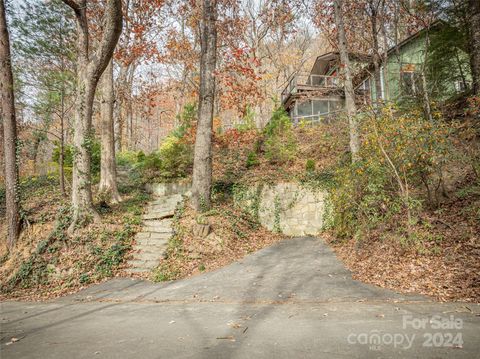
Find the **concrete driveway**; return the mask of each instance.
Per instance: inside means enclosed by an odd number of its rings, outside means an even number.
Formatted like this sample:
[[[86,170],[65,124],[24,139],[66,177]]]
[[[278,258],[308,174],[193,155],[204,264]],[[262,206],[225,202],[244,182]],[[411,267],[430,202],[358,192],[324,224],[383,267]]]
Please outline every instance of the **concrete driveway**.
[[[184,280],[159,284],[125,278],[112,280],[67,297],[44,303],[6,302],[1,304],[0,355],[1,359],[16,358],[231,358],[480,358],[480,305],[468,303],[437,303],[423,296],[406,296],[355,281],[320,238],[294,238],[262,250],[220,270]]]

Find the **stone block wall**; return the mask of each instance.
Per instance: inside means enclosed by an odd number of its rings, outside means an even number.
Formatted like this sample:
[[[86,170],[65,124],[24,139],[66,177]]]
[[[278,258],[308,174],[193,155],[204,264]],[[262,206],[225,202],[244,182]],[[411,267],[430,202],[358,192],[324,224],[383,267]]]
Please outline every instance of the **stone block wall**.
[[[325,208],[326,192],[316,192],[302,187],[295,183],[279,183],[274,185],[257,185],[246,188],[237,188],[234,196],[236,205],[245,209],[258,218],[260,223],[267,228],[271,230],[280,232],[291,236],[318,235],[322,231]]]

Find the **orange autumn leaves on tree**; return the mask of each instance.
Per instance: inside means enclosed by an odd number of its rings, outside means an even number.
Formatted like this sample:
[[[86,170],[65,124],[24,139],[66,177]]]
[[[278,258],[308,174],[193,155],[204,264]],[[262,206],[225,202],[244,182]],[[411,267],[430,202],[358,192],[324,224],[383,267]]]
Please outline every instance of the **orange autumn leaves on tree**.
[[[223,66],[218,70],[217,75],[218,80],[221,86],[220,100],[222,108],[231,109],[235,109],[241,113],[243,113],[248,105],[253,106],[263,100],[263,94],[260,87],[262,78],[261,74],[261,64],[260,59],[256,58],[252,49],[244,48],[235,48],[228,52],[224,57],[225,58]]]
[[[129,1],[123,0],[124,25],[125,29],[119,42],[115,54],[115,59],[121,62],[126,66],[132,63],[137,62],[141,59],[146,60],[156,60],[159,55],[155,38],[160,35],[163,29],[159,24],[164,15],[162,11],[165,4],[165,0],[143,0]]]

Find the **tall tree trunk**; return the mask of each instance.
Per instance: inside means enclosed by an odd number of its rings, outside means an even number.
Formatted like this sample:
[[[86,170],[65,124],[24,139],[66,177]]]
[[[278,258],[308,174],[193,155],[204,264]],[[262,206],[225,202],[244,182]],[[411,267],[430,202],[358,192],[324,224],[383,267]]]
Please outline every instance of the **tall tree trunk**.
[[[433,118],[432,114],[430,101],[429,90],[426,73],[427,69],[428,53],[430,45],[429,29],[428,27],[425,36],[425,48],[423,62],[421,70],[421,75],[420,73],[422,84],[422,96],[423,98],[425,115],[430,122],[433,122]]]
[[[72,199],[73,217],[69,230],[70,234],[80,225],[92,218],[97,221],[99,217],[93,206],[91,183],[91,150],[93,142],[92,121],[93,104],[96,87],[101,76],[111,59],[122,28],[122,19],[121,0],[108,0],[104,16],[102,37],[98,44],[97,52],[93,53],[90,48],[87,15],[87,0],[62,0],[74,10],[77,24],[77,82],[75,106],[73,143],[74,147],[72,188]]]
[[[377,18],[378,10],[376,3],[375,5],[376,0],[369,0],[368,5],[370,9],[370,22],[372,35],[373,55],[374,73],[374,77],[376,96],[376,103],[383,99],[383,94],[381,81],[380,56],[378,36],[378,16]]]
[[[59,157],[60,179],[60,188],[63,196],[66,196],[65,183],[64,159],[65,149],[64,122],[65,118],[64,95],[63,85],[62,87],[61,102],[61,106],[60,129],[60,152]]]
[[[470,46],[470,63],[472,75],[473,83],[473,91],[475,95],[480,95],[480,0],[468,0],[468,10]]]
[[[117,183],[115,153],[114,124],[113,116],[114,100],[113,63],[111,59],[102,76],[101,101],[101,166],[99,191],[108,194],[109,198],[112,203],[117,203],[122,200],[118,192]]]
[[[352,155],[352,162],[358,161],[359,157],[360,142],[359,135],[359,126],[356,117],[356,111],[355,96],[352,79],[352,73],[349,58],[343,16],[343,0],[335,0],[334,4],[335,14],[335,21],[337,29],[338,39],[338,46],[340,54],[341,68],[343,67],[345,100],[347,114],[349,123],[350,143],[350,148]]]
[[[388,71],[388,51],[389,47],[388,44],[388,40],[386,28],[385,19],[386,14],[385,3],[386,2],[382,1],[382,8],[381,29],[383,41],[383,50],[382,55],[383,71],[384,93],[384,100],[389,100],[390,96],[389,82]]]
[[[60,93],[61,98],[60,119],[60,142],[59,165],[59,171],[60,171],[59,175],[60,187],[62,194],[62,196],[66,197],[65,182],[64,160],[65,150],[65,128],[64,130],[65,124],[65,83],[62,78],[61,91],[61,95]],[[63,60],[62,62],[62,68],[63,66]],[[63,68],[62,71],[63,74]]]
[[[18,191],[19,179],[18,168],[16,159],[17,143],[17,133],[14,100],[13,79],[11,64],[10,43],[6,19],[4,0],[0,0],[0,76],[1,116],[3,121],[4,153],[6,200],[7,244],[10,250],[13,248],[19,236],[20,230],[20,217],[19,212],[20,208]]]
[[[217,34],[216,24],[217,8],[217,0],[203,0],[203,14],[201,24],[201,48],[200,71],[200,86],[199,97],[198,120],[194,153],[193,183],[192,192],[192,200],[194,208],[198,211],[209,209],[211,204],[210,196],[211,192],[212,172],[212,134],[214,103],[215,89],[215,80],[214,73],[216,66]]]

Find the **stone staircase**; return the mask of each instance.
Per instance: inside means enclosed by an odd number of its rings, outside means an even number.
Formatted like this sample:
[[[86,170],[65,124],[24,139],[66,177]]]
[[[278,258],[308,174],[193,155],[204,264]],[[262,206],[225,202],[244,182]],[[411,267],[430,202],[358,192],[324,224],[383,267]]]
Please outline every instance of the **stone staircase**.
[[[163,183],[148,185],[147,190],[153,194],[154,200],[149,203],[143,216],[143,227],[141,231],[136,234],[132,257],[128,262],[128,267],[127,272],[134,274],[147,274],[159,265],[161,261],[164,257],[168,246],[168,242],[174,233],[172,226],[174,213],[177,206],[183,199],[183,195],[189,195],[191,184],[187,182],[173,182],[171,183]]]
[[[173,234],[172,224],[175,208],[183,199],[181,194],[169,194],[158,196],[148,205],[146,213],[143,216],[143,226],[142,231],[136,234],[135,241],[133,248],[134,253],[132,258],[128,262],[129,268],[126,270],[130,273],[140,274],[149,272],[160,264],[161,259],[164,257],[169,241]]]

